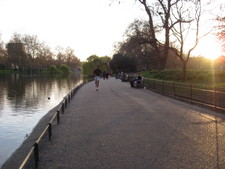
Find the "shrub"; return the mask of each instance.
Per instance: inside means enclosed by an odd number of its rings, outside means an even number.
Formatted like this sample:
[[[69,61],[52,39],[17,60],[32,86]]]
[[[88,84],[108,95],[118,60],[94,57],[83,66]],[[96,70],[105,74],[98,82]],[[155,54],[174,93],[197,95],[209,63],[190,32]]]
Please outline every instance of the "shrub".
[[[52,73],[61,73],[61,69],[60,71],[55,65],[51,65],[48,70]]]
[[[70,73],[71,71],[70,72],[70,67],[64,64],[63,64],[58,68],[64,73]]]

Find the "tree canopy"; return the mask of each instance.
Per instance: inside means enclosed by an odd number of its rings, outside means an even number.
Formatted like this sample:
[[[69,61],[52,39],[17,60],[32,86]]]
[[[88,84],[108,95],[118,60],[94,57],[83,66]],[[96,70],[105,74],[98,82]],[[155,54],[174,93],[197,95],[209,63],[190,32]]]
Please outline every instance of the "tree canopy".
[[[93,70],[98,66],[100,66],[101,71],[111,72],[110,66],[109,63],[111,59],[110,57],[106,56],[100,57],[96,55],[92,55],[88,57],[86,62],[83,63],[83,74],[88,75],[92,75]]]
[[[128,73],[132,72],[136,72],[137,70],[137,61],[135,57],[131,57],[126,55],[120,54],[115,54],[112,59],[110,63],[110,66],[114,73],[124,72]]]
[[[22,71],[29,71],[46,70],[52,65],[59,67],[64,64],[65,65],[69,66],[71,70],[76,70],[80,68],[80,60],[75,56],[74,51],[74,50],[69,47],[65,49],[58,47],[56,53],[51,51],[50,47],[45,44],[44,42],[40,42],[40,41],[36,35],[26,35],[28,34],[23,35],[16,33],[12,36],[12,37],[9,43],[6,45],[0,40],[0,68],[4,69],[8,68],[9,69],[18,69]],[[7,47],[5,48],[4,49],[4,44]]]

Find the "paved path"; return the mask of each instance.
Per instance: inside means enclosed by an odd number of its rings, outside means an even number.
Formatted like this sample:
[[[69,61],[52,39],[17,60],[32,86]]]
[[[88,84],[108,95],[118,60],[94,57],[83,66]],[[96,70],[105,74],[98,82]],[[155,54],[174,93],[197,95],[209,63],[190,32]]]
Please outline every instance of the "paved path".
[[[60,125],[53,126],[53,140],[45,143],[41,149],[39,168],[44,169],[207,169],[220,169],[225,168],[225,129],[224,116],[220,114],[215,114],[211,111],[182,102],[142,89],[132,89],[129,85],[113,78],[106,80],[101,80],[99,92],[95,92],[94,81],[83,86],[78,92],[69,105],[61,119]]]

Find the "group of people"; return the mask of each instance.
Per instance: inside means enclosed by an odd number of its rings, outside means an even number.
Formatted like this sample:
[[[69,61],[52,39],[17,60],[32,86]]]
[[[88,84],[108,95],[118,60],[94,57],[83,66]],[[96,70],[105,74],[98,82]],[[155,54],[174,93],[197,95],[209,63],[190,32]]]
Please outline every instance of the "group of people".
[[[103,79],[108,79],[110,74],[109,73],[109,72],[104,71],[103,74]]]
[[[140,73],[138,73],[136,78],[135,76],[134,78],[130,80],[130,83],[131,87],[135,87],[134,84],[134,83],[141,84],[142,80],[142,77]]]
[[[102,72],[100,69],[100,66],[97,66],[95,70],[93,72],[95,83],[96,91],[98,91],[99,86],[99,82],[101,78]],[[139,82],[140,84],[142,80],[142,77],[140,73],[139,73],[136,75],[138,76],[130,80],[130,83],[131,87],[135,87],[134,86],[135,81],[138,85]],[[108,79],[109,74],[104,71],[103,74],[103,78],[106,79],[104,78]]]

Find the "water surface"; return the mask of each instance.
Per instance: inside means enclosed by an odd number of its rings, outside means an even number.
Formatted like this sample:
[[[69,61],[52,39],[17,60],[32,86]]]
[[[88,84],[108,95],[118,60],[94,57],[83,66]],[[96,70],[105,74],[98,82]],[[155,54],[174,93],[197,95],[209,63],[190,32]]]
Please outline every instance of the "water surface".
[[[0,75],[0,169],[3,164],[10,156],[23,142],[27,135],[29,135],[40,119],[50,110],[60,103],[63,99],[63,97],[67,95],[77,84],[82,82],[80,75],[76,74],[66,75],[29,75],[10,74],[6,75]]]

